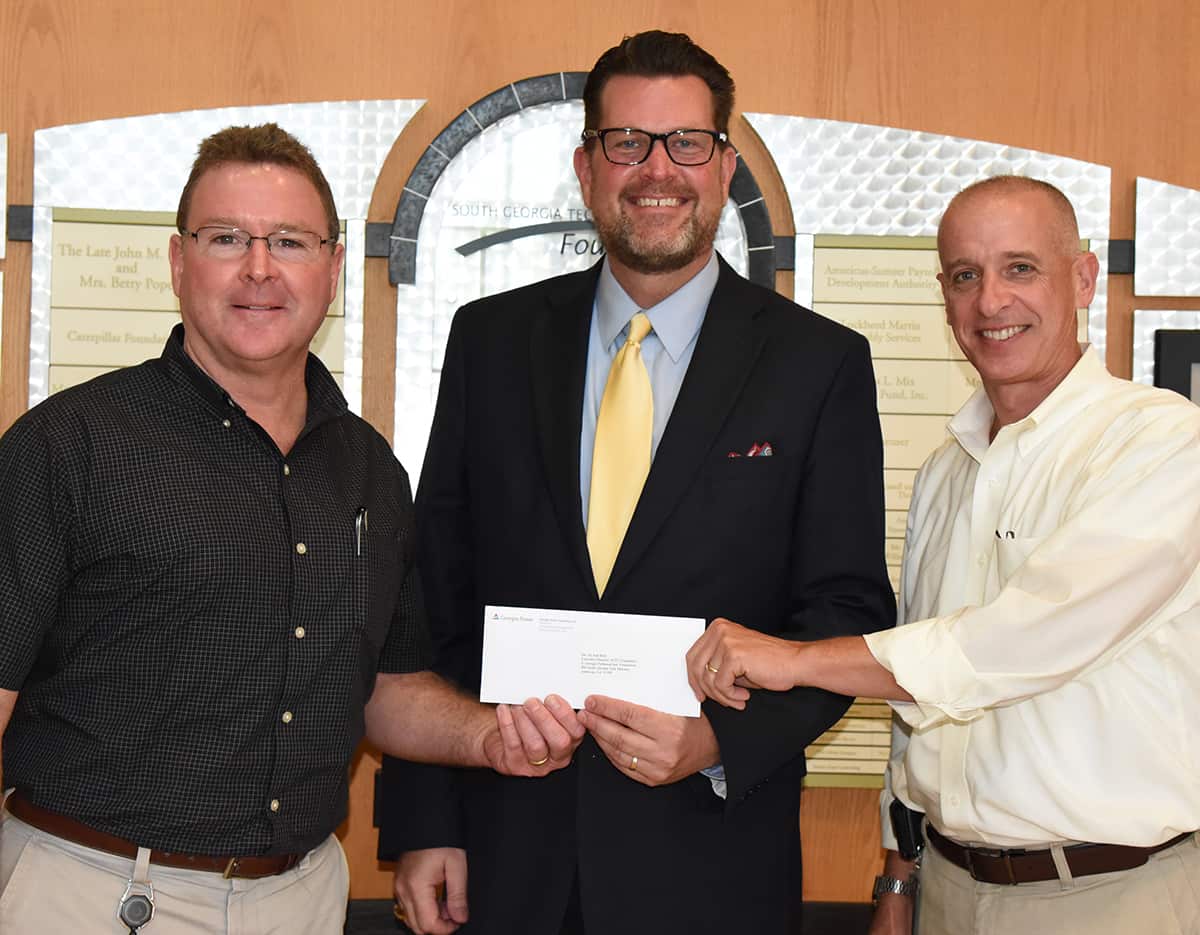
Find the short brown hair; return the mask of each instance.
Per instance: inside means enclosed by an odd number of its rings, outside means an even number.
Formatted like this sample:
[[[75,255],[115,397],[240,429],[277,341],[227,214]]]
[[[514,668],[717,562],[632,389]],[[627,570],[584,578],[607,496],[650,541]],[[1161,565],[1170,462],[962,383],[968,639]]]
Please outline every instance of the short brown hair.
[[[328,236],[333,242],[339,238],[339,225],[336,207],[328,181],[308,148],[292,135],[273,122],[257,126],[231,126],[212,134],[201,142],[189,176],[181,194],[177,211],[176,226],[182,232],[186,227],[192,193],[199,180],[207,171],[226,164],[273,164],[295,169],[307,178],[316,190],[326,214]]]
[[[618,75],[639,77],[694,76],[704,80],[713,95],[713,121],[715,130],[727,134],[734,103],[735,85],[727,69],[708,52],[696,44],[685,34],[652,30],[623,38],[620,44],[609,49],[601,55],[589,73],[584,87],[585,129],[599,129],[601,93],[609,79]]]

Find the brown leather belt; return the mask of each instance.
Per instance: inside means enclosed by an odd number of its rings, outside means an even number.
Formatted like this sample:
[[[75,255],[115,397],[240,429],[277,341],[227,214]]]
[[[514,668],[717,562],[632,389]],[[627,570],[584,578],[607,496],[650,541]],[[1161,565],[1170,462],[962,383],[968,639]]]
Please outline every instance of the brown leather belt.
[[[67,816],[43,808],[31,802],[19,792],[13,792],[6,801],[7,810],[15,817],[39,830],[79,845],[130,859],[136,859],[138,847],[134,843],[91,827]],[[238,857],[201,855],[152,850],[150,860],[154,864],[192,870],[220,873],[225,877],[255,879],[279,874],[296,866],[305,855],[301,854]]]
[[[1050,850],[996,849],[964,846],[949,840],[927,823],[926,831],[929,841],[943,857],[966,871],[977,881],[1005,885],[1045,881],[1059,878]],[[1186,832],[1156,846],[1148,847],[1085,843],[1063,847],[1064,855],[1072,876],[1077,877],[1133,869],[1145,864],[1150,856],[1184,841],[1196,832]]]

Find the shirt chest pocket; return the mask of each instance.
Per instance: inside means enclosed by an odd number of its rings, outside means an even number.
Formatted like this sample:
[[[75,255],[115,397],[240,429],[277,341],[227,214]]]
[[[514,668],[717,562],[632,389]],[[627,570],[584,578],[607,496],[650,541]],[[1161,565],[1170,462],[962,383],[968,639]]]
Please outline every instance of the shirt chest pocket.
[[[367,640],[376,650],[383,645],[409,565],[410,540],[407,531],[395,518],[359,510],[354,525],[352,589],[353,593],[355,626],[362,629]]]
[[[1019,536],[1003,530],[999,532],[996,544],[997,572],[1002,587],[1023,566],[1030,556],[1045,541],[1045,536]]]

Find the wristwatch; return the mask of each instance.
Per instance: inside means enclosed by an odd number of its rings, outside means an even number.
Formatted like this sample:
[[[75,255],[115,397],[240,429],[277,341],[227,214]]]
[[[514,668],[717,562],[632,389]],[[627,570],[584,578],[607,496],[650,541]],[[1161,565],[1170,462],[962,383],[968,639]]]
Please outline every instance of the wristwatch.
[[[914,875],[907,880],[901,880],[888,875],[880,875],[875,878],[872,896],[873,903],[877,903],[881,895],[890,893],[905,896],[915,896],[918,888],[917,879]]]

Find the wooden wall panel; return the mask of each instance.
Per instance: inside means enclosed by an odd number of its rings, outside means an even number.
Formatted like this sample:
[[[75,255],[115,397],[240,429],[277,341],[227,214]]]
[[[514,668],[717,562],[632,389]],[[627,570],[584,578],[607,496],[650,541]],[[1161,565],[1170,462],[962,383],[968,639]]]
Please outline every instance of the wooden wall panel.
[[[765,0],[751,5],[707,0],[613,0],[592,6],[533,0],[522,5],[443,0],[391,4],[368,0],[294,0],[286,5],[217,0],[183,6],[133,0],[7,0],[0,4],[0,131],[9,134],[8,203],[31,204],[33,133],[37,128],[134,114],[245,104],[384,97],[425,97],[429,102],[395,145],[369,211],[372,220],[390,220],[401,185],[427,142],[464,106],[513,79],[560,70],[585,69],[623,34],[655,26],[686,31],[716,54],[735,74],[741,108],[874,123],[998,141],[1110,165],[1113,169],[1112,237],[1132,237],[1134,177],[1141,175],[1200,189],[1200,56],[1200,6],[1191,0],[1152,0],[1139,6],[1105,0],[1084,4],[1036,0],[968,0],[955,4],[925,0]],[[816,789],[807,794],[803,821],[807,863],[805,890],[810,898],[862,899],[878,863],[873,792]],[[26,401],[30,246],[10,243],[0,268],[5,273],[0,368],[0,430],[24,410]],[[364,412],[382,431],[392,433],[394,296],[382,261],[368,261],[364,377]],[[387,893],[387,875],[374,863],[370,813],[371,756],[356,762],[351,817],[345,838],[354,873],[354,896]],[[1114,277],[1109,288],[1108,362],[1114,372],[1129,374],[1133,297],[1131,277]],[[780,184],[747,127],[735,124],[734,136],[766,192],[777,232],[790,231]],[[1154,307],[1200,307],[1195,300],[1153,300]]]

